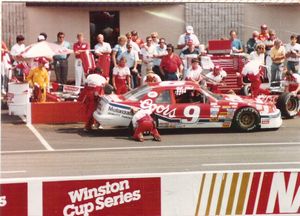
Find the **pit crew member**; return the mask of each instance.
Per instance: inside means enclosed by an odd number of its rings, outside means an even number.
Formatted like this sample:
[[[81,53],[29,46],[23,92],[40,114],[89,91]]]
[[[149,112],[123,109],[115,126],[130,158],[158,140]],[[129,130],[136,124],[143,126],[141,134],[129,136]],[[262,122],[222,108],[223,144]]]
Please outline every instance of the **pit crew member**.
[[[207,85],[210,90],[214,93],[220,93],[219,87],[220,85],[224,85],[224,80],[227,76],[227,73],[222,69],[220,65],[215,65],[215,66],[212,72],[210,72],[205,76],[207,80]]]
[[[113,68],[113,74],[112,83],[114,88],[116,92],[116,94],[123,94],[127,92],[127,91],[131,89],[131,79],[130,70],[126,65],[126,59],[125,57],[121,57],[116,67]]]
[[[285,90],[286,92],[290,92],[294,95],[296,96],[299,92],[300,94],[300,75],[298,73],[294,73],[291,71],[287,71],[285,75],[285,79],[286,83]]]

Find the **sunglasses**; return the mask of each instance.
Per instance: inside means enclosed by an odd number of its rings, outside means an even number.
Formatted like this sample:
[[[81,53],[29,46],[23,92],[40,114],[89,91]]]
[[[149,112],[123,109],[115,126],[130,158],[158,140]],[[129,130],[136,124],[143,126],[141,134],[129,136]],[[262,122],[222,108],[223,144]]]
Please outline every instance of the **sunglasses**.
[[[64,38],[64,36],[60,36],[59,38]]]

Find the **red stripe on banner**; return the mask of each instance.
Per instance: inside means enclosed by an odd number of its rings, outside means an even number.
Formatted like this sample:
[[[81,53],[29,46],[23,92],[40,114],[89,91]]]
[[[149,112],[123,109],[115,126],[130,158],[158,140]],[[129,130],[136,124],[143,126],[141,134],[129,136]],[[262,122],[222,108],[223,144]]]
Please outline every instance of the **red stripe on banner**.
[[[264,178],[262,184],[261,190],[260,192],[260,196],[257,209],[257,214],[265,214],[266,212],[267,205],[269,197],[271,185],[272,185],[273,174],[275,174],[272,172],[268,172],[264,173]]]
[[[286,191],[287,190],[287,186],[288,188],[290,178],[291,172],[284,172],[285,187]]]
[[[300,173],[297,174],[297,179],[294,192],[293,197],[294,197],[293,201],[294,200],[297,192],[300,191]],[[300,213],[300,208],[299,211]]]
[[[252,182],[250,191],[249,196],[247,207],[246,214],[253,214],[254,207],[256,198],[257,197],[257,193],[260,177],[261,175],[262,174],[257,172],[253,174]]]

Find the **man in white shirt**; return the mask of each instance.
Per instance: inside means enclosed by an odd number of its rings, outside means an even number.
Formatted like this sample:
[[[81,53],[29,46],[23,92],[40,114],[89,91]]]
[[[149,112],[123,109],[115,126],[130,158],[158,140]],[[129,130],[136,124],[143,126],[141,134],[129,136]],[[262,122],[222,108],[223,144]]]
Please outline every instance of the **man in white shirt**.
[[[203,80],[202,71],[202,69],[200,65],[199,64],[199,60],[197,58],[193,58],[191,62],[192,62],[191,66],[187,71],[186,75],[185,80],[193,81],[199,83]]]
[[[164,38],[160,38],[159,41],[158,46],[156,46],[154,54],[153,63],[153,69],[154,73],[158,75],[162,80],[163,76],[161,75],[159,66],[160,68],[161,59],[162,57],[168,54],[166,48],[165,40]]]
[[[187,45],[187,44],[189,40],[192,40],[195,46],[195,47],[199,47],[200,43],[198,38],[194,33],[193,27],[191,26],[186,26],[186,32],[184,34],[180,35],[179,39],[178,40],[177,47],[178,49],[182,49],[188,46]]]
[[[227,73],[219,66],[221,65],[215,65],[215,66],[212,72],[209,72],[206,76],[208,79],[207,85],[210,89],[212,92],[216,93],[220,93],[219,86],[227,76]]]
[[[110,44],[106,42],[104,42],[104,36],[101,34],[100,33],[97,37],[97,41],[99,42],[95,45],[95,55],[98,57],[97,66],[98,67],[102,69],[102,75],[108,80],[109,80],[110,74],[109,75],[110,69],[111,57],[110,55],[112,51]]]
[[[10,53],[15,61],[19,61],[20,59],[20,54],[25,50],[25,46],[24,41],[25,39],[23,35],[19,35],[16,37],[16,41],[17,43],[12,46]]]
[[[127,47],[127,51],[121,54],[120,58],[118,58],[118,62],[123,56],[126,60],[126,65],[130,70],[132,77],[132,87],[135,88],[139,85],[139,80],[140,76],[137,69],[137,65],[139,60],[138,53],[137,51],[133,50],[133,48],[131,44],[127,44],[126,47]]]
[[[144,45],[141,49],[141,56],[142,62],[141,75],[142,81],[146,75],[146,73],[148,70],[152,70],[153,66],[153,59],[155,52],[155,46],[152,44],[152,40],[151,36],[149,36],[146,38],[146,42]]]
[[[292,71],[294,73],[300,73],[299,65],[300,55],[300,44],[297,43],[297,36],[295,35],[291,35],[290,39],[291,41],[292,42],[286,45],[286,49],[287,67],[288,71]]]

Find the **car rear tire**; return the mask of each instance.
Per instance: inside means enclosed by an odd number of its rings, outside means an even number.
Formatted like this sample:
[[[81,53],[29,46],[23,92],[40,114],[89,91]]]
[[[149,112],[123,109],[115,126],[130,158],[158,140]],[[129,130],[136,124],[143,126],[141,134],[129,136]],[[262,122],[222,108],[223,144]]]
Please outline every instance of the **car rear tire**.
[[[299,99],[290,93],[282,93],[278,98],[276,105],[276,106],[281,112],[283,116],[288,118],[292,118],[298,114],[299,108]]]
[[[236,113],[234,117],[234,127],[240,131],[244,132],[248,132],[257,130],[259,128],[260,122],[260,118],[259,114],[257,110],[251,107],[245,107],[240,109],[236,112]]]

